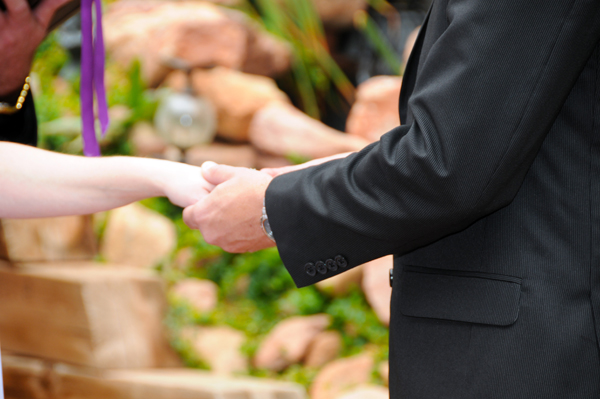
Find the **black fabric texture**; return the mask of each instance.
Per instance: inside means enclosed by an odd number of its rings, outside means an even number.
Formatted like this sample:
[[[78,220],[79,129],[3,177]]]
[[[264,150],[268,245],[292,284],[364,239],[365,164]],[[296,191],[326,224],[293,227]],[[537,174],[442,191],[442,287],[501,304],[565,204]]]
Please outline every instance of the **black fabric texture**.
[[[33,146],[37,146],[37,142],[38,138],[37,133],[37,121],[33,97],[30,93],[27,98],[22,109],[18,112],[12,115],[0,115],[0,141],[7,141],[29,145]]]

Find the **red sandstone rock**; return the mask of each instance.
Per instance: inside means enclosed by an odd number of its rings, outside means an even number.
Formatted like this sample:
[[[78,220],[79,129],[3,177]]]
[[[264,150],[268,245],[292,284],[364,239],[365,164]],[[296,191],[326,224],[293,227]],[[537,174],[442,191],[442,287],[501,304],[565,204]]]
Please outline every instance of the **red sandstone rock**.
[[[311,399],[335,399],[347,392],[351,391],[355,388],[368,383],[371,378],[371,373],[373,366],[373,360],[370,355],[363,354],[352,358],[340,359],[330,363],[322,369],[315,379],[310,389],[310,395]]]
[[[250,142],[257,148],[267,153],[282,156],[297,156],[310,159],[319,158],[341,153],[358,151],[369,143],[365,139],[355,136],[345,134],[329,127],[321,122],[311,118],[299,110],[288,104],[274,102],[259,110],[253,119],[249,129]]]
[[[282,321],[270,332],[261,345],[255,357],[254,361],[255,367],[278,371],[282,370],[291,365],[299,362],[305,357],[310,344],[317,335],[328,327],[331,321],[329,316],[324,314],[310,316],[302,316],[292,317]]]
[[[350,134],[362,137],[372,142],[377,141],[383,134],[400,125],[399,114],[399,100],[402,78],[391,76],[378,76],[370,79],[360,85],[357,89],[356,101],[352,108],[348,117],[346,130]]]

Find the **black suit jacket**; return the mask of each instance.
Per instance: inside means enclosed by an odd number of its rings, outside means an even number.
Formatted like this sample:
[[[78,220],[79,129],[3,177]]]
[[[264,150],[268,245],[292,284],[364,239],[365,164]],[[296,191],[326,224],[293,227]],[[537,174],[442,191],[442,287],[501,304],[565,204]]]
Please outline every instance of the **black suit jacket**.
[[[266,197],[267,212],[283,261],[298,286],[306,286],[383,255],[395,254],[390,341],[390,397],[401,399],[473,398],[554,399],[600,397],[600,127],[600,0],[435,0],[420,34],[406,70],[400,104],[403,125],[385,134],[380,141],[347,158],[279,177],[270,184]]]
[[[21,111],[18,112],[12,115],[0,115],[0,141],[7,141],[36,146],[37,144],[37,121],[34,103],[31,93],[27,98]]]

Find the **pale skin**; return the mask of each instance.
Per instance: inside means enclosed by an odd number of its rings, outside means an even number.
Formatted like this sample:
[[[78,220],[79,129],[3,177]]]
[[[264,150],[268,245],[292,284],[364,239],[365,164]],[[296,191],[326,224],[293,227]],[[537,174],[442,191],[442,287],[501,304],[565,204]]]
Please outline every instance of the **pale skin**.
[[[56,153],[14,143],[0,142],[0,218],[22,218],[59,216],[89,214],[116,208],[145,198],[165,196],[174,204],[183,207],[188,207],[203,199],[214,187],[202,177],[200,168],[184,164],[161,160],[130,157],[116,157],[90,158]]]
[[[287,173],[313,166],[336,159],[346,157],[350,153],[345,153],[311,161],[304,164],[279,168],[264,169],[260,171],[249,169],[216,164],[212,162],[207,162],[202,165],[202,173],[207,182],[215,186],[209,195],[203,198],[197,203],[185,209],[183,215],[184,221],[190,228],[199,229],[208,243],[218,246],[229,252],[235,253],[252,252],[275,246],[275,243],[266,236],[260,225],[264,197],[268,186],[272,179],[280,174]]]
[[[48,26],[56,10],[69,1],[67,0],[44,0],[32,11],[26,0],[3,0],[7,10],[0,13],[0,52],[3,62],[3,69],[0,75],[0,101],[5,100],[12,96],[17,95],[24,83],[25,79],[29,73],[35,51],[46,35]]]

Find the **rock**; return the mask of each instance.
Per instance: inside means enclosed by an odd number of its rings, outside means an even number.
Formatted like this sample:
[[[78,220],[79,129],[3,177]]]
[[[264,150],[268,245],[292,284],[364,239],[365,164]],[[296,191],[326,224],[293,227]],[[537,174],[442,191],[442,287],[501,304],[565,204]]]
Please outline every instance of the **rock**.
[[[0,219],[0,258],[15,262],[81,260],[91,259],[95,256],[97,244],[90,216],[71,216],[67,217],[33,219]]]
[[[273,102],[258,111],[253,119],[249,130],[250,140],[255,147],[264,152],[284,157],[292,155],[310,159],[325,157],[340,153],[358,151],[369,143],[362,138],[345,134],[329,127],[321,122],[311,118],[299,110],[288,104]]]
[[[177,283],[172,289],[174,295],[189,302],[193,307],[202,312],[210,312],[216,307],[218,298],[218,286],[213,282],[209,280],[191,279],[186,279]]]
[[[378,369],[378,371],[382,379],[384,380],[385,384],[389,386],[389,363],[390,362],[386,361],[382,363],[381,363]]]
[[[42,360],[3,354],[2,361],[4,372],[4,383],[7,399],[26,398],[46,399],[51,398],[119,399],[231,399],[306,399],[305,389],[299,384],[263,378],[221,376],[211,372],[188,369],[109,370],[92,370],[59,363],[57,364]]]
[[[390,318],[390,305],[392,290],[389,283],[389,271],[393,266],[393,256],[387,256],[367,263],[362,266],[363,270],[363,277],[362,286],[367,300],[375,312],[381,322],[389,326]]]
[[[248,364],[247,360],[241,353],[241,347],[245,343],[246,338],[244,333],[228,327],[220,326],[222,327],[193,327],[186,329],[183,333],[184,337],[190,340],[194,349],[200,358],[207,363],[211,370],[218,374],[225,374],[242,373],[248,371]]]
[[[111,211],[108,219],[101,250],[104,257],[110,262],[139,267],[152,267],[168,256],[175,247],[177,238],[174,224],[167,218],[138,204],[134,203]]]
[[[164,285],[161,279],[144,270],[124,269],[85,262],[63,265],[56,261],[52,265],[35,263],[22,264],[16,272],[0,268],[0,334],[2,338],[2,349],[30,356],[96,368],[152,368],[178,365],[179,361],[167,342],[163,325],[166,307]]]
[[[256,112],[272,101],[289,102],[287,95],[278,88],[274,80],[263,76],[248,74],[225,68],[215,68],[209,71],[195,70],[193,74],[193,85],[196,92],[210,101],[216,108],[218,124],[218,136],[236,142],[243,142],[248,141],[250,123]]]
[[[356,267],[335,276],[316,283],[316,287],[321,291],[337,297],[342,296],[348,293],[352,287],[356,286],[360,287],[361,282],[363,275],[363,271],[361,267]]]
[[[260,346],[254,359],[254,363],[257,368],[262,368],[276,371],[280,371],[293,364],[298,363],[305,357],[310,344],[317,335],[328,327],[331,321],[329,316],[324,314],[309,316],[298,316],[289,318],[279,323],[268,335]]]
[[[342,348],[342,338],[340,333],[336,331],[325,331],[320,333],[315,337],[308,350],[308,352],[304,360],[304,364],[306,367],[319,368],[330,362],[338,357]]]
[[[129,140],[132,146],[134,154],[141,157],[155,157],[163,153],[167,146],[167,144],[156,132],[153,126],[147,122],[139,122],[135,124],[130,133]]]
[[[183,159],[183,153],[180,148],[174,145],[168,145],[164,150],[160,157],[161,158],[169,161],[176,162],[181,162]]]
[[[283,157],[279,156],[275,156],[267,154],[259,153],[257,159],[256,168],[260,170],[264,168],[278,168],[292,165],[291,161]]]
[[[417,37],[421,27],[419,26],[413,30],[407,38],[404,49],[403,54],[403,60],[405,66],[407,62],[414,46]]]
[[[192,165],[200,166],[207,161],[213,161],[220,164],[251,168],[255,168],[257,161],[257,155],[255,149],[249,145],[231,145],[216,143],[209,145],[192,147],[185,153],[185,162]]]
[[[374,386],[365,385],[349,392],[338,397],[338,399],[389,399],[389,390],[380,386]]]
[[[346,130],[349,134],[365,138],[371,142],[378,141],[383,134],[400,125],[399,114],[399,98],[402,80],[402,77],[386,76],[378,76],[370,79],[361,84],[357,89],[356,102],[352,107],[348,117]]]
[[[256,26],[248,31],[248,37],[246,57],[244,64],[241,70],[246,73],[274,77],[289,69],[291,64],[291,49],[287,43],[272,35],[263,33],[261,28]]]
[[[222,66],[239,70],[247,69],[257,73],[275,75],[289,69],[291,54],[288,46],[257,27],[242,13],[205,2],[197,1],[187,1],[169,2],[132,0],[111,4],[104,17],[105,42],[108,50],[116,61],[127,66],[135,59],[140,59],[144,79],[152,86],[158,85],[166,76],[170,69],[167,65],[174,59],[180,60],[190,67],[205,67]],[[266,40],[270,46],[254,44]],[[263,62],[256,62],[257,58]]]
[[[180,270],[184,270],[191,265],[190,264],[194,257],[194,249],[190,247],[186,247],[179,250],[175,256],[172,265],[175,269]]]
[[[368,4],[367,0],[313,0],[316,8],[324,24],[331,27],[340,28],[348,27],[352,26],[354,16],[357,11],[366,9]]]
[[[330,363],[322,369],[320,373],[315,378],[310,390],[310,395],[311,399],[334,399],[351,390],[357,387],[368,383],[371,378],[371,371],[373,367],[373,360],[370,355],[363,354],[352,358],[340,359]]]

